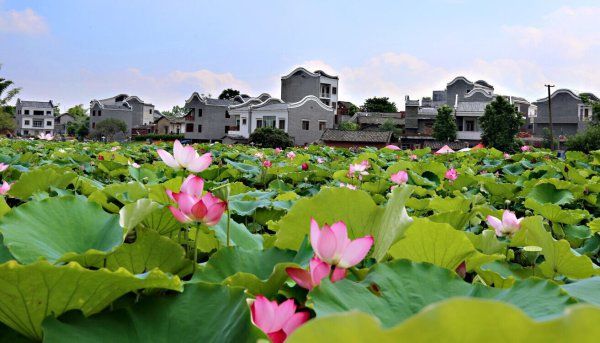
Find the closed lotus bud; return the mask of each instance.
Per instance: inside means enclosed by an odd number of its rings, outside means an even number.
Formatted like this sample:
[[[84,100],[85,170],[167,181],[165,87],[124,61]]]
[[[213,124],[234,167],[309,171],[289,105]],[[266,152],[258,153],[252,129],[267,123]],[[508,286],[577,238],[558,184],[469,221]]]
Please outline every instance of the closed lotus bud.
[[[303,171],[304,169],[304,171],[308,170],[309,166],[308,163],[302,163],[301,167]]]
[[[507,199],[506,201],[505,199],[505,204],[508,205],[510,205],[511,201]]]
[[[468,191],[467,187],[462,187],[461,190],[463,192],[467,192]]]

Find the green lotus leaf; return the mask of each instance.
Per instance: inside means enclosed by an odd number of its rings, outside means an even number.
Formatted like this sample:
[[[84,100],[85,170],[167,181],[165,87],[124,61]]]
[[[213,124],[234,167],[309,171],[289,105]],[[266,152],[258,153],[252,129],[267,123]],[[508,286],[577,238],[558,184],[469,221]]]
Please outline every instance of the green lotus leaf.
[[[595,277],[581,280],[573,283],[567,284],[561,286],[569,295],[581,301],[587,302],[595,305],[600,306],[600,276]]]
[[[121,227],[129,231],[135,228],[139,224],[153,212],[157,209],[161,207],[158,203],[154,202],[149,199],[143,198],[145,199],[140,199],[133,203],[130,203],[122,207],[119,212],[119,223]]]
[[[390,247],[403,236],[405,231],[411,224],[413,220],[408,215],[405,208],[405,205],[413,190],[413,186],[402,186],[393,190],[390,199],[386,205],[385,209],[379,217],[377,222],[372,230],[372,234],[374,238],[374,245],[372,257],[378,260],[382,260],[386,255]]]
[[[45,261],[41,261],[27,265],[19,265],[15,260],[0,265],[0,285],[2,289],[0,296],[0,321],[27,337],[38,340],[42,339],[42,321],[49,316],[57,316],[69,310],[79,310],[87,316],[99,312],[108,306],[114,300],[131,291],[147,288],[159,288],[182,291],[182,284],[179,278],[169,276],[155,269],[145,274],[135,275],[123,269],[114,272],[103,269],[93,271],[85,269],[76,263],[70,263],[64,266],[55,266]]]
[[[411,342],[554,342],[593,342],[600,333],[600,328],[597,324],[600,319],[600,309],[596,307],[580,305],[571,308],[560,316],[542,321],[533,320],[519,309],[509,304],[492,300],[456,298],[444,301],[429,307],[402,323],[389,329],[382,328],[377,318],[364,313],[353,311],[314,319],[297,329],[285,342],[290,343],[310,342],[315,343],[348,342],[367,342],[390,343],[398,342],[400,337],[409,338]]]
[[[540,215],[553,222],[557,223],[572,224],[570,225],[576,224],[580,222],[589,216],[589,212],[585,210],[580,209],[570,210],[564,210],[558,205],[550,203],[541,204],[532,198],[527,198],[524,203],[525,207],[532,209],[535,213]]]
[[[521,223],[521,228],[514,236],[511,241],[511,246],[520,247],[532,245],[541,247],[544,260],[535,270],[545,277],[553,278],[559,275],[563,275],[570,278],[577,279],[589,278],[595,275],[600,275],[600,268],[594,265],[588,256],[580,255],[570,247],[569,243],[565,240],[555,240],[550,233],[544,229],[542,218],[538,216],[524,218]]]
[[[235,213],[239,215],[246,216],[252,215],[259,208],[266,208],[272,206],[272,198],[277,194],[274,192],[252,191],[243,193],[228,197],[228,209]]]
[[[84,253],[89,250],[108,252],[120,245],[123,241],[123,230],[119,225],[117,216],[106,213],[96,204],[79,197],[67,196],[63,197],[48,198],[37,202],[31,201],[15,208],[0,220],[0,230],[4,237],[4,243],[18,261],[25,264],[34,262],[41,257],[51,262],[55,262],[68,253]]]
[[[252,250],[261,250],[263,247],[263,239],[260,235],[251,233],[246,227],[246,226],[231,219],[229,224],[230,236],[230,244],[233,246],[238,246],[245,249]],[[214,231],[217,239],[218,239],[221,246],[227,246],[227,231],[228,217],[224,214],[218,224],[215,225],[209,228]]]
[[[346,279],[333,283],[326,281],[309,293],[309,302],[319,317],[355,309],[375,316],[380,319],[384,327],[389,328],[407,319],[429,305],[453,297],[468,297],[492,299],[510,303],[520,308],[533,318],[540,318],[561,313],[571,301],[569,297],[556,285],[549,281],[534,279],[515,282],[514,286],[508,289],[500,289],[467,283],[450,271],[430,264],[399,260],[374,266],[364,280],[358,283]]]
[[[255,165],[250,164],[246,163],[235,162],[231,160],[227,159],[226,160],[227,164],[231,166],[245,174],[252,175],[250,176],[255,176],[259,174],[261,170],[261,168]]]
[[[417,262],[428,262],[447,269],[454,271],[462,262],[466,262],[467,269],[471,270],[480,265],[496,260],[504,258],[502,255],[486,255],[481,253],[477,250],[464,232],[456,230],[447,224],[433,222],[427,219],[419,218],[406,230],[405,237],[397,242],[390,248],[389,253],[393,257],[399,259],[406,259]]]
[[[475,214],[474,212],[458,210],[454,210],[456,211],[451,211],[439,213],[429,216],[428,219],[433,222],[440,223],[446,223],[450,225],[454,228],[458,230],[463,230],[465,226],[469,223],[471,219]]]
[[[199,282],[224,284],[246,288],[252,294],[270,296],[275,295],[288,277],[285,268],[289,266],[295,266],[308,263],[306,261],[298,261],[296,257],[297,253],[293,251],[274,248],[263,250],[247,250],[236,247],[218,249],[204,266],[195,272],[190,282],[194,283]]]
[[[77,176],[74,172],[54,166],[46,166],[21,174],[20,178],[11,187],[9,194],[24,201],[36,193],[48,191],[52,187],[63,189],[73,181]]]
[[[15,259],[12,255],[8,249],[4,244],[4,239],[2,235],[0,235],[0,264]]]
[[[565,204],[572,202],[574,199],[573,193],[568,190],[564,189],[557,189],[553,184],[549,183],[542,183],[535,186],[531,189],[527,195],[527,198],[535,200],[539,203],[544,204],[549,203],[558,205]]]
[[[141,225],[147,228],[155,231],[162,235],[168,235],[172,233],[181,229],[183,224],[176,220],[172,213],[167,206],[163,206],[153,210],[153,211],[142,220]]]
[[[469,199],[457,197],[435,197],[431,199],[429,205],[430,209],[438,212],[457,211],[469,211],[471,203],[472,203]]]

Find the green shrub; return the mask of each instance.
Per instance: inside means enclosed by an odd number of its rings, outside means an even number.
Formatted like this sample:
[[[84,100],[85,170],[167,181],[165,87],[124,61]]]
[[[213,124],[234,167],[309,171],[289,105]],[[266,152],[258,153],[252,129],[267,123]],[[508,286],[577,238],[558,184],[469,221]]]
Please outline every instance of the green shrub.
[[[171,141],[184,139],[184,135],[182,134],[148,134],[144,135],[140,135],[132,136],[132,140],[137,141],[145,141],[149,139],[154,140]]]
[[[339,124],[339,129],[345,131],[357,131],[359,130],[359,126],[358,124],[353,122],[346,121]]]
[[[294,145],[294,143],[290,136],[284,131],[279,129],[266,127],[256,129],[249,137],[250,142],[258,146],[266,148],[284,148],[289,147]]]
[[[566,145],[569,150],[573,150],[580,151],[588,153],[588,152],[596,150],[600,150],[600,125],[594,125],[589,127],[586,131],[575,135],[568,138]]]

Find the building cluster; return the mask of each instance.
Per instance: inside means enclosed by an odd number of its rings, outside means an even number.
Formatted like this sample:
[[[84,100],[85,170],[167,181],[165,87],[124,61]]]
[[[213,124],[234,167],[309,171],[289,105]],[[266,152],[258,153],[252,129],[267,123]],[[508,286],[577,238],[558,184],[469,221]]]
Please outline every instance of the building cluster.
[[[109,118],[122,120],[127,126],[127,132],[131,135],[150,134],[179,134],[190,140],[207,142],[220,141],[226,143],[246,143],[256,128],[267,127],[278,128],[288,133],[297,145],[304,145],[316,142],[346,147],[364,145],[381,146],[396,142],[408,149],[436,145],[432,135],[434,121],[440,107],[449,106],[452,110],[458,127],[456,144],[470,146],[478,144],[481,139],[480,118],[484,115],[486,107],[498,96],[504,97],[523,116],[525,124],[520,135],[524,139],[536,140],[549,126],[548,97],[531,102],[520,96],[495,94],[494,86],[483,80],[473,82],[464,77],[459,76],[447,83],[444,90],[434,90],[431,97],[424,97],[419,100],[405,96],[405,111],[392,113],[357,112],[351,115],[352,103],[338,100],[339,88],[339,78],[319,70],[313,72],[301,67],[281,77],[281,97],[277,98],[265,93],[256,96],[238,95],[231,99],[217,99],[194,92],[185,102],[184,115],[176,117],[163,115],[152,105],[133,95],[121,94],[110,98],[90,101],[90,131],[94,130],[99,123]],[[550,96],[552,106],[553,132],[560,137],[572,135],[585,129],[592,117],[592,107],[583,97],[593,101],[600,101],[593,93],[577,93],[567,89],[557,89]],[[32,136],[42,133],[66,134],[66,125],[75,119],[67,114],[55,116],[53,102],[23,101],[19,99],[16,106],[17,135]],[[348,121],[355,124],[357,131],[344,131],[339,128],[340,124]]]

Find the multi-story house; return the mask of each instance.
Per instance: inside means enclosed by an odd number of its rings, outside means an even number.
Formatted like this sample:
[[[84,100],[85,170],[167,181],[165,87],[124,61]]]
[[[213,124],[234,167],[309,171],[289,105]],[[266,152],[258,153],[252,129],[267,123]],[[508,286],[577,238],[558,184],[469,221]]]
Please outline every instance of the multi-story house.
[[[17,99],[15,111],[16,126],[17,134],[23,136],[36,136],[41,133],[48,134],[52,134],[54,131],[54,105],[52,101],[43,102],[37,101],[28,101]]]
[[[313,73],[300,66],[287,75],[281,77],[281,100],[291,103],[300,101],[308,95],[312,95],[318,98],[325,104],[333,108],[335,114],[338,106],[339,79],[338,76],[329,75],[319,69]]]
[[[553,133],[556,136],[566,136],[575,134],[586,129],[593,116],[592,106],[584,101],[581,96],[585,95],[590,101],[599,101],[598,97],[591,93],[586,93],[578,94],[568,89],[558,89],[551,94],[552,123]],[[529,121],[531,129],[535,135],[539,136],[543,135],[545,129],[549,129],[549,115],[548,96],[533,103],[537,106],[537,116],[529,115]]]
[[[190,139],[198,141],[221,141],[227,134],[231,130],[235,131],[237,125],[235,119],[229,114],[229,106],[238,103],[243,102],[244,98],[240,96],[236,96],[234,100],[209,98],[194,92],[185,103],[185,108],[187,112],[185,119],[185,126],[184,130],[186,139]]]
[[[71,115],[68,113],[64,113],[54,118],[54,133],[57,134],[63,135],[67,134],[67,127],[70,122],[74,122],[75,118]]]
[[[296,102],[287,103],[282,100],[274,98],[263,99],[259,98],[251,98],[242,103],[229,106],[229,112],[235,121],[237,130],[229,130],[229,136],[247,139],[256,128],[267,127],[278,128],[288,133],[297,145],[304,145],[318,141],[325,130],[333,127],[334,117],[333,108],[324,104],[320,99],[313,95],[308,95]]]
[[[93,131],[98,123],[109,118],[118,119],[124,121],[127,126],[128,135],[136,131],[148,131],[145,128],[152,126],[154,122],[154,105],[145,102],[136,96],[130,96],[126,94],[120,94],[113,97],[101,100],[92,100],[90,103],[90,129]]]

